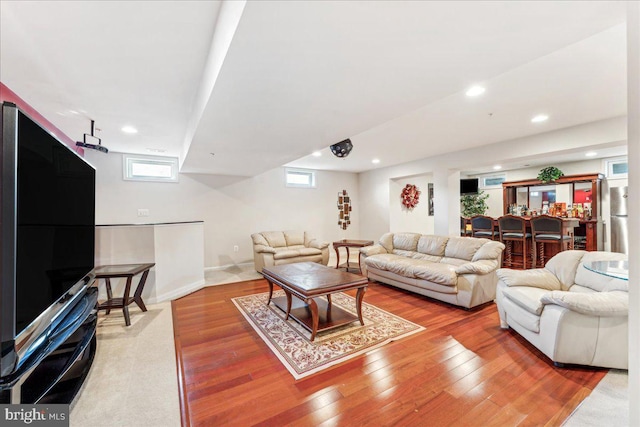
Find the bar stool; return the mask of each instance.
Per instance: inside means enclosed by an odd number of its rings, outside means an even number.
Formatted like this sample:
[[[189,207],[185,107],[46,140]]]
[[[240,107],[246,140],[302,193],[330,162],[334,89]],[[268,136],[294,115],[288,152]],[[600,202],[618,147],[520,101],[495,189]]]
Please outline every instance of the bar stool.
[[[526,231],[526,220],[522,217],[511,215],[505,215],[498,218],[499,230],[499,235],[500,241],[504,243],[506,247],[503,263],[504,267],[512,267],[516,264],[521,264],[513,261],[513,255],[522,255],[522,261],[521,265],[523,269],[527,269],[528,260],[531,267],[533,264],[533,259],[529,261],[529,256],[528,249],[529,245],[532,241],[532,234]],[[517,253],[513,251],[513,242],[521,242],[523,252]]]
[[[541,215],[536,217],[531,218],[531,229],[533,237],[533,243],[534,247],[533,256],[535,267],[542,267],[546,264],[544,244],[549,243],[559,246],[559,252],[563,251],[571,247],[572,236],[568,235],[563,235],[562,230],[563,226],[562,219],[553,216],[545,215]]]
[[[461,216],[460,219],[460,236],[463,237],[471,236],[472,234],[471,230],[467,230],[467,224],[470,224],[470,219],[466,217]]]
[[[481,215],[476,215],[471,217],[470,221],[472,226],[472,230],[471,235],[478,238],[489,238],[493,240],[497,240],[498,236],[498,232],[494,231],[494,220],[492,217]]]

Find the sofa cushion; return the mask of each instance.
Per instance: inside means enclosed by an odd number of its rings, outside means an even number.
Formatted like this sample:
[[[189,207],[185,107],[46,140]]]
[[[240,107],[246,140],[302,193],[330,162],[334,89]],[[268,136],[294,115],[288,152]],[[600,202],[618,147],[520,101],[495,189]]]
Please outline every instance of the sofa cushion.
[[[443,236],[427,235],[423,235],[418,239],[417,250],[419,253],[426,254],[439,257],[443,257],[445,254],[445,250],[447,242],[450,238]]]
[[[416,251],[417,247],[417,243],[421,235],[417,233],[395,233],[393,236],[393,249],[396,249],[410,251]]]
[[[301,247],[303,248],[296,249],[301,256],[321,255],[323,251],[317,248],[311,248]]]
[[[457,283],[457,277],[454,266],[417,259],[391,254],[379,254],[366,258],[365,262],[368,267],[375,268],[379,270],[388,271],[404,277],[426,280],[442,285],[449,286],[455,286]]]
[[[297,245],[304,246],[305,244],[305,232],[301,231],[284,231],[283,233],[286,242],[286,246],[293,246]]]
[[[378,255],[373,255],[366,258],[365,262],[367,266],[375,268],[382,270],[389,270],[389,265],[399,260],[403,259],[403,257],[397,255],[391,254],[376,254]]]
[[[448,258],[454,258],[471,261],[476,253],[480,248],[480,247],[491,240],[465,237],[450,237],[447,242],[444,256]]]
[[[301,255],[300,250],[296,249],[291,249],[284,247],[286,248],[276,248],[276,251],[274,255],[274,259],[278,260],[279,259],[283,259],[297,257]]]
[[[529,287],[514,287],[510,288],[503,288],[503,295],[512,301],[521,308],[530,313],[539,316],[542,312],[544,305],[541,300],[542,297],[550,292],[544,289]]]
[[[553,291],[544,295],[541,300],[545,304],[555,304],[586,315],[609,317],[610,316],[628,316],[628,294],[623,291],[582,293],[574,292]]]
[[[271,231],[269,232],[263,232],[262,234],[265,238],[270,246],[276,248],[288,246],[283,232],[277,231]]]
[[[414,277],[432,282],[443,285],[454,286],[457,284],[457,276],[454,266],[448,264],[427,262],[427,261],[414,260],[413,271]]]

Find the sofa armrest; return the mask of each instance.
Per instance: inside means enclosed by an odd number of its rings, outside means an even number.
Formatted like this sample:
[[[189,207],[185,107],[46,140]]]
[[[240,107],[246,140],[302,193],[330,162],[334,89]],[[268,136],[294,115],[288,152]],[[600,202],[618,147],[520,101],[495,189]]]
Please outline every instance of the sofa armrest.
[[[276,249],[272,247],[263,245],[254,245],[254,251],[257,253],[270,253],[274,254],[276,253]]]
[[[460,265],[455,268],[455,273],[459,275],[464,274],[480,274],[482,275],[490,273],[496,270],[499,266],[498,260],[478,260],[480,261],[471,262]]]
[[[321,250],[328,247],[330,243],[326,242],[322,242],[317,239],[313,239],[309,241],[308,246],[309,247],[314,248],[321,249]]]
[[[388,252],[387,251],[383,246],[379,244],[375,244],[375,245],[368,246],[361,248],[360,249],[360,253],[366,256],[370,256],[380,254],[385,254]]]
[[[501,268],[497,270],[498,277],[505,285],[510,287],[515,286],[526,286],[549,290],[553,291],[561,289],[561,283],[555,275],[546,269],[542,268],[526,270],[514,270]]]
[[[623,316],[628,316],[628,294],[625,292],[595,292],[591,293],[558,291],[553,291],[542,295],[541,302],[546,305],[554,304],[585,315],[606,317]]]

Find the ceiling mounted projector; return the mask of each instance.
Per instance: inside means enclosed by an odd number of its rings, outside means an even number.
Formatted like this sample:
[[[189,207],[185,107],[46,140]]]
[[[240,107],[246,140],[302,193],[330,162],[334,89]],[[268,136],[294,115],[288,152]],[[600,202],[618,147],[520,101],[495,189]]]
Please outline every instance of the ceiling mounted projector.
[[[76,145],[84,148],[93,149],[100,151],[107,154],[109,150],[105,147],[101,145],[101,139],[95,136],[94,135],[94,120],[91,120],[91,135],[84,133],[82,142],[78,141],[77,140]],[[96,140],[97,140],[97,144],[88,143],[87,138],[88,136]]]
[[[337,157],[343,158],[348,156],[351,151],[353,147],[352,143],[351,143],[350,139],[346,139],[338,143],[331,145],[330,148],[331,152]]]

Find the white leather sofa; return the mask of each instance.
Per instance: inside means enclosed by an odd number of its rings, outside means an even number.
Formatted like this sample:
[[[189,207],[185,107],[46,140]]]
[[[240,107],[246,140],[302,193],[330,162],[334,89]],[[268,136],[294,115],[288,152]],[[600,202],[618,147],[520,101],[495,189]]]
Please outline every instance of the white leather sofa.
[[[429,235],[423,235],[416,233],[386,233],[379,240],[378,244],[360,249],[360,264],[362,273],[370,279],[385,283],[461,307],[469,308],[495,300],[497,279],[496,272],[500,266],[502,253],[505,247],[502,243],[486,239],[467,237],[452,237]]]
[[[262,267],[300,262],[314,262],[327,265],[329,258],[329,243],[320,241],[311,237],[307,232],[301,231],[270,231],[252,234],[255,267],[256,271],[262,273]]]
[[[628,369],[628,281],[613,278],[585,269],[584,264],[600,260],[626,260],[626,255],[617,253],[570,250],[561,252],[549,260],[544,268],[519,271],[500,268],[497,273],[499,278],[496,300],[502,328],[512,328],[558,365],[575,364],[624,369]]]

